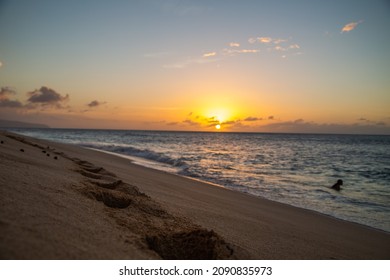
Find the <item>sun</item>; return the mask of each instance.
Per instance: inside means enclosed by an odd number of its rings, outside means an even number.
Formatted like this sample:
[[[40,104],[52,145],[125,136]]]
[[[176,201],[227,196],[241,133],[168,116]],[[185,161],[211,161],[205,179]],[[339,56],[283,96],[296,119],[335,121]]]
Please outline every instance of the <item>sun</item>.
[[[233,124],[236,117],[231,107],[225,107],[219,106],[217,107],[206,107],[197,113],[196,120],[203,126],[208,130],[221,131],[229,131],[231,124]]]

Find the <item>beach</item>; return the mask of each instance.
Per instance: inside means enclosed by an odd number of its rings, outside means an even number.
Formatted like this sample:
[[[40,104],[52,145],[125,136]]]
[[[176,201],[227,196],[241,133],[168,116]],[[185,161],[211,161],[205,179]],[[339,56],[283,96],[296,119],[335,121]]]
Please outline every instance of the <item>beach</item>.
[[[7,259],[289,259],[390,259],[390,233],[330,217],[322,214],[230,190],[203,182],[137,165],[125,158],[73,145],[63,144],[2,132],[0,136],[0,224],[0,259]]]

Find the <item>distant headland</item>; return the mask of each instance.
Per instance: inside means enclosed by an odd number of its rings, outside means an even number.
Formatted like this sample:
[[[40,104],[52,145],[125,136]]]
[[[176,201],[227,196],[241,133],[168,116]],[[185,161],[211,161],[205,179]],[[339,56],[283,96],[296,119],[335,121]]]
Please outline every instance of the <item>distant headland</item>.
[[[15,121],[4,120],[0,119],[0,128],[51,128],[48,126],[43,124],[31,123]]]

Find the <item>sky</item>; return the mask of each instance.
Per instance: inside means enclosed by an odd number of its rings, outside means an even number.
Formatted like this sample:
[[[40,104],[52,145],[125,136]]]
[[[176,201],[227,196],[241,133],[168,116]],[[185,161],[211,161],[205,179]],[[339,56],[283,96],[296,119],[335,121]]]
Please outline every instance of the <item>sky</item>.
[[[390,2],[386,0],[256,0],[216,0],[212,1],[170,0],[44,1],[0,0],[0,119],[40,123],[59,128],[80,128],[213,131],[390,134]]]

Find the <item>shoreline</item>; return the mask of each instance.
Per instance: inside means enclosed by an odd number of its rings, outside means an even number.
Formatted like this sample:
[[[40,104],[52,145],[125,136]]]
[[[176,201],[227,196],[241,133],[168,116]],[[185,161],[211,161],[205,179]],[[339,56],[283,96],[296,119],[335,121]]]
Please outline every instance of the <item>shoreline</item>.
[[[369,229],[376,230],[385,233],[390,234],[390,231],[386,231],[386,230],[361,223],[345,219],[338,217],[312,209],[297,206],[283,202],[256,195],[248,192],[244,192],[227,187],[223,185],[192,177],[179,174],[165,170],[156,168],[146,165],[138,162],[143,161],[152,161],[150,160],[139,157],[142,160],[138,161],[132,158],[139,158],[135,156],[130,156],[118,153],[103,150],[94,148],[90,148],[86,147],[86,149],[94,150],[95,151],[104,153],[129,160],[133,164],[149,169],[153,171],[157,171],[166,173],[181,177],[187,179],[206,184],[216,187],[231,191],[245,194],[251,196],[286,205],[300,209],[306,210],[321,215],[338,220],[347,222],[366,227]],[[83,148],[85,147],[79,146]]]
[[[362,224],[375,228],[390,232],[389,207],[384,194],[388,193],[385,160],[386,143],[389,143],[390,138],[365,138],[333,137],[301,136],[304,144],[299,152],[296,145],[301,143],[300,137],[294,136],[258,136],[253,138],[248,136],[238,137],[240,143],[251,142],[248,149],[235,149],[233,145],[235,137],[225,136],[221,139],[216,134],[205,136],[210,143],[202,148],[202,134],[186,135],[167,134],[148,131],[138,132],[134,131],[88,130],[37,130],[23,129],[18,132],[33,137],[94,148],[131,156],[134,163],[205,181],[275,201],[320,212],[340,219]],[[346,189],[338,192],[328,188],[339,178],[345,179]],[[328,146],[335,157],[342,157],[334,163],[332,157],[323,157],[322,149]],[[288,156],[277,149],[279,143],[286,143],[286,153],[292,154]],[[257,146],[257,137],[262,141],[269,151]],[[350,147],[346,144],[361,140],[363,145]],[[230,149],[222,154],[216,150],[224,150],[225,143]],[[345,152],[351,149],[356,150],[350,157]],[[212,147],[212,153],[208,154],[206,147]],[[339,152],[336,144],[340,144],[343,148]],[[377,159],[372,155],[378,152]],[[177,146],[174,139],[178,139],[179,142]],[[367,155],[360,159],[361,153]],[[147,138],[149,143],[142,143]],[[95,139],[105,139],[99,142]],[[223,145],[217,144],[226,141]],[[385,149],[381,154],[380,149]]]
[[[0,255],[1,259],[89,259],[93,258],[112,259],[155,259],[172,257],[173,251],[183,238],[194,238],[199,243],[217,240],[213,248],[214,257],[225,259],[390,259],[390,234],[385,231],[356,223],[343,220],[311,210],[299,208],[221,187],[191,178],[153,169],[135,164],[124,158],[76,146],[37,139],[6,132],[0,132],[0,137],[5,143],[0,146],[0,156],[4,162],[1,166],[1,202],[0,228],[6,229],[1,231]],[[22,199],[21,210],[29,209],[37,215],[26,220],[25,212],[14,210],[16,198]],[[42,156],[42,147],[51,146],[52,153],[57,153],[58,160]],[[74,237],[67,228],[74,223],[79,225],[76,230],[81,234]],[[107,195],[114,198],[114,204],[127,207],[107,207]],[[56,234],[68,245],[64,253],[62,245],[57,245]],[[95,174],[84,170],[107,170],[107,174]],[[30,192],[34,181],[39,187],[39,192]],[[95,237],[89,240],[83,236],[92,231]],[[49,210],[60,215],[55,217],[45,213]],[[59,195],[70,204],[57,201]],[[77,212],[74,208],[83,208],[87,213]],[[46,248],[37,253],[37,244]],[[118,186],[108,191],[115,181]],[[127,191],[124,199],[120,191]],[[32,202],[28,196],[34,196],[36,200]],[[107,246],[103,240],[112,240]],[[27,249],[21,250],[20,242]],[[101,181],[109,177],[111,182]],[[128,197],[129,189],[134,193]],[[25,175],[18,177],[18,172]]]

